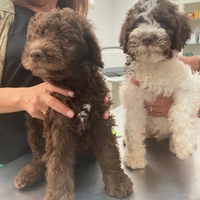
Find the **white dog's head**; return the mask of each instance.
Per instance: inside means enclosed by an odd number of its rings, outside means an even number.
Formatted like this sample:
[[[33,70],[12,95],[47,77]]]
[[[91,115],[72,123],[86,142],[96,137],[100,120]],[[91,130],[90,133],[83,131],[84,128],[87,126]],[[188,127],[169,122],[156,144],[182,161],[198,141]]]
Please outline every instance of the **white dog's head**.
[[[138,60],[152,62],[156,63],[157,62],[167,58],[167,59],[172,57],[174,51],[180,51],[184,47],[185,43],[190,37],[192,31],[189,19],[188,20],[187,16],[179,12],[177,5],[173,4],[167,0],[139,0],[128,12],[124,23],[122,27],[119,41],[121,46],[123,47],[123,51],[129,55],[133,60]]]

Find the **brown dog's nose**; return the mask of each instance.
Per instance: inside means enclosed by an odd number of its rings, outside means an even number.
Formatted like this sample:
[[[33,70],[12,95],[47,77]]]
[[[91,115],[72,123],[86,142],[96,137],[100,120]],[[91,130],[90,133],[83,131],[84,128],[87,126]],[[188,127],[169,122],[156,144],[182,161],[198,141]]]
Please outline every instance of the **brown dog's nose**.
[[[148,47],[150,45],[154,42],[154,40],[152,36],[144,36],[142,39],[142,44]]]
[[[33,49],[35,50],[31,50],[30,55],[33,61],[34,60],[36,62],[40,61],[41,59],[44,55],[43,51],[39,49]]]

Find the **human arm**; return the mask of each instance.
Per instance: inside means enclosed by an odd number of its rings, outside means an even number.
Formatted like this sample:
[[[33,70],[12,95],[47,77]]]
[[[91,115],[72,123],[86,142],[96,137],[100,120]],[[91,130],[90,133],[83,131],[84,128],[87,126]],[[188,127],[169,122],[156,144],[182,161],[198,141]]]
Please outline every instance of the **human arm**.
[[[180,61],[184,62],[186,64],[190,65],[192,70],[197,71],[198,71],[200,67],[199,58],[196,56],[187,57],[185,56],[180,56],[178,57]]]
[[[70,118],[73,118],[74,114],[74,112],[68,107],[55,98],[51,95],[52,92],[56,92],[65,95],[63,96],[68,96],[73,97],[73,92],[69,90],[65,90],[54,86],[48,83],[41,83],[41,84],[31,87],[9,88],[0,88],[0,113],[8,113],[21,111],[25,110],[26,111],[33,117],[39,118],[40,119],[44,119],[44,115],[43,113],[50,107],[60,113]],[[103,115],[104,119],[108,119],[109,111],[110,110],[106,110]],[[104,102],[107,103],[109,99],[109,94],[105,97]]]
[[[52,92],[56,92],[64,95],[67,96],[73,97],[73,92],[68,90],[64,90],[60,88],[58,88],[48,83],[42,83],[40,84],[32,87],[10,88],[0,88],[0,113],[7,113],[21,111],[25,110],[26,111],[33,117],[39,118],[40,119],[44,119],[44,115],[43,112],[44,112],[50,107],[68,117],[71,118],[74,116],[74,112],[69,108],[51,95]]]
[[[109,109],[108,109],[104,112],[103,117],[106,121],[107,120],[109,116]],[[108,103],[110,96],[109,92],[104,99],[104,103]]]

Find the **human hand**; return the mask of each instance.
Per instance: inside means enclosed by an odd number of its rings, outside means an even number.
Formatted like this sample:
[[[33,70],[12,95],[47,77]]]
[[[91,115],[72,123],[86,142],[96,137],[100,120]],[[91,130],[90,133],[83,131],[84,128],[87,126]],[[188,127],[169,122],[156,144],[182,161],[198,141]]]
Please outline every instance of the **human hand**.
[[[45,112],[49,109],[47,108],[50,107],[53,109],[69,118],[73,118],[74,117],[74,113],[72,110],[57,99],[52,96],[51,93],[54,92],[67,96],[73,97],[74,93],[73,92],[69,90],[65,90],[45,82],[38,85],[31,87],[25,88],[21,88],[21,91],[20,89],[21,94],[20,107],[24,110],[25,110],[33,117],[38,118],[43,120],[45,116]]]
[[[109,109],[108,109],[104,112],[103,117],[106,121],[107,120],[109,116]],[[104,99],[104,103],[108,103],[110,97],[110,93],[109,95],[108,93]]]
[[[199,71],[200,67],[200,59],[196,56],[186,57],[188,56],[180,56],[182,55],[178,56],[178,59],[186,64],[188,64],[191,68],[191,69],[195,71]]]
[[[144,105],[145,107],[148,112],[148,115],[155,117],[163,117],[167,118],[168,116],[168,114],[169,110],[173,103],[173,99],[172,96],[167,97],[163,97],[162,93],[161,95],[157,96],[157,98],[155,102],[154,103],[146,102],[145,100]],[[140,85],[139,81],[137,81],[133,76],[131,80],[132,82],[132,83],[139,87]]]

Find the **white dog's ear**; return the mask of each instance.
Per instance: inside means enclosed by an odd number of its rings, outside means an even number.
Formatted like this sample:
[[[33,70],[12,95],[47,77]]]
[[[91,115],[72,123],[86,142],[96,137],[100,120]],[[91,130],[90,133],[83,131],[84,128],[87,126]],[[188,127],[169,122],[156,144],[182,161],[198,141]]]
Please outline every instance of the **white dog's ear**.
[[[122,47],[124,53],[127,53],[127,47],[128,35],[126,29],[126,24],[128,23],[124,22],[121,29],[119,40],[120,47]]]
[[[190,19],[185,15],[181,13],[177,13],[175,16],[176,20],[176,24],[177,24],[176,30],[173,38],[172,45],[172,49],[177,49],[175,50],[181,51],[182,49],[185,45],[187,40],[190,39],[192,31],[192,27]]]
[[[127,53],[128,49],[127,51],[127,44],[129,37],[129,36],[133,29],[135,25],[137,18],[137,13],[139,13],[140,6],[138,2],[137,4],[134,5],[128,12],[126,16],[126,18],[122,26],[120,33],[119,39],[119,43],[122,48],[124,53]]]
[[[166,13],[163,18],[163,19],[168,18],[168,22],[169,26],[171,23],[173,26],[174,32],[171,43],[171,48],[180,52],[185,45],[186,41],[190,38],[192,31],[191,20],[184,14],[180,12],[177,5],[167,0],[157,0],[158,6],[160,3],[161,7],[159,5],[158,8],[162,9],[167,8],[170,15],[169,15]],[[174,16],[172,19],[172,21],[169,20],[169,16],[172,14]],[[176,20],[174,23],[174,19]]]
[[[122,48],[125,54],[126,52],[127,54],[127,44],[129,37],[130,34],[134,28],[137,20],[138,18],[139,13],[141,13],[141,7],[140,3],[143,4],[144,2],[144,0],[139,0],[126,14],[126,18],[122,26],[120,33],[119,39],[119,43]],[[145,2],[147,1],[149,0],[145,0]]]

